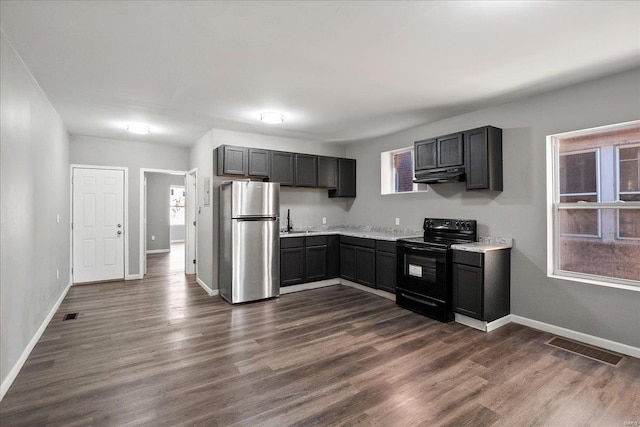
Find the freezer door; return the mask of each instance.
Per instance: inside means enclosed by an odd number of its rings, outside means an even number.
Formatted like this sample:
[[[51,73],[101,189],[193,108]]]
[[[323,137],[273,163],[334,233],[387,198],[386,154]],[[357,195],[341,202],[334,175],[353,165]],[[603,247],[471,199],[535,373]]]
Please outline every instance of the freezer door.
[[[279,216],[279,183],[257,182],[233,181],[232,202],[232,218],[255,217],[275,217]]]
[[[232,220],[232,239],[233,243],[232,256],[232,293],[232,303],[238,303],[279,296],[280,270],[279,219],[265,220]]]

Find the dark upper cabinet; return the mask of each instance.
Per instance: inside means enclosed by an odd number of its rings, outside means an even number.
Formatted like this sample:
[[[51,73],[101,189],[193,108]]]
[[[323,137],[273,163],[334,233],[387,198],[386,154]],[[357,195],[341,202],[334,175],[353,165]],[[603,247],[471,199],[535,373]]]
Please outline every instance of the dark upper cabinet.
[[[415,157],[414,164],[415,171],[432,169],[437,167],[437,141],[435,138],[430,140],[418,141],[414,143],[414,153]]]
[[[463,133],[457,133],[426,140],[418,141],[414,142],[414,168],[417,172],[431,169],[444,168],[464,165],[464,154]]]
[[[455,134],[449,135],[437,138],[437,167],[447,167],[460,166],[464,165],[464,156],[463,133],[457,133]]]
[[[303,187],[317,187],[318,185],[317,181],[318,175],[318,157],[314,155],[302,154],[295,154],[295,185]]]
[[[333,157],[328,157],[318,156],[318,180],[317,185],[318,187],[334,189],[337,187],[337,177],[338,159]]]
[[[294,153],[274,151],[271,151],[271,162],[270,181],[279,183],[283,186],[291,186],[295,185],[294,169],[294,161],[295,157]]]
[[[356,197],[356,160],[350,159],[338,158],[338,177],[337,188],[329,190],[329,197]]]
[[[262,149],[248,148],[248,175],[253,176],[268,177],[270,168],[270,151]]]
[[[223,145],[217,148],[218,168],[217,175],[239,175],[246,176],[248,171],[248,148]]]
[[[465,150],[466,190],[480,190],[503,191],[502,156],[502,130],[491,126],[487,126],[480,128],[471,130],[464,132]]]

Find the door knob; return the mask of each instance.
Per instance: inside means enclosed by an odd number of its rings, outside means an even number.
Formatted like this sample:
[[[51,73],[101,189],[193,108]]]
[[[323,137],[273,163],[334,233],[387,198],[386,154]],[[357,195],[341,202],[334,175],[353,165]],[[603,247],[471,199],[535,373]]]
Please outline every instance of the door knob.
[[[121,229],[120,231],[119,229],[117,232],[118,235],[121,235],[122,233]]]
[[[123,226],[121,224],[117,224],[117,227],[120,228]]]

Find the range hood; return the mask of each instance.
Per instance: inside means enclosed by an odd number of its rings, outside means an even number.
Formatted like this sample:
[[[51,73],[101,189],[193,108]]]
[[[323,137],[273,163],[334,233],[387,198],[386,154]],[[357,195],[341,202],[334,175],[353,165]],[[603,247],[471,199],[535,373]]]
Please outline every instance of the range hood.
[[[456,167],[454,168],[431,169],[424,171],[416,171],[415,176],[414,183],[429,184],[456,182],[461,182],[465,181],[465,167]]]

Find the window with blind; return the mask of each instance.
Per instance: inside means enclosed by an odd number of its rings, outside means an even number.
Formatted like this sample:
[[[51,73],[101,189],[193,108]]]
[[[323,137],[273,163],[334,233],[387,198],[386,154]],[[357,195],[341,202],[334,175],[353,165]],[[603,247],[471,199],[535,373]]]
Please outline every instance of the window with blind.
[[[414,174],[413,146],[401,149],[389,151],[381,153],[381,194],[396,194],[420,192],[428,191],[428,186],[424,184],[413,184]]]
[[[181,186],[171,186],[170,191],[170,225],[185,225],[185,198],[186,196],[185,187]]]
[[[640,121],[600,128],[548,136],[549,200],[549,263],[548,272],[551,276],[640,290]]]

